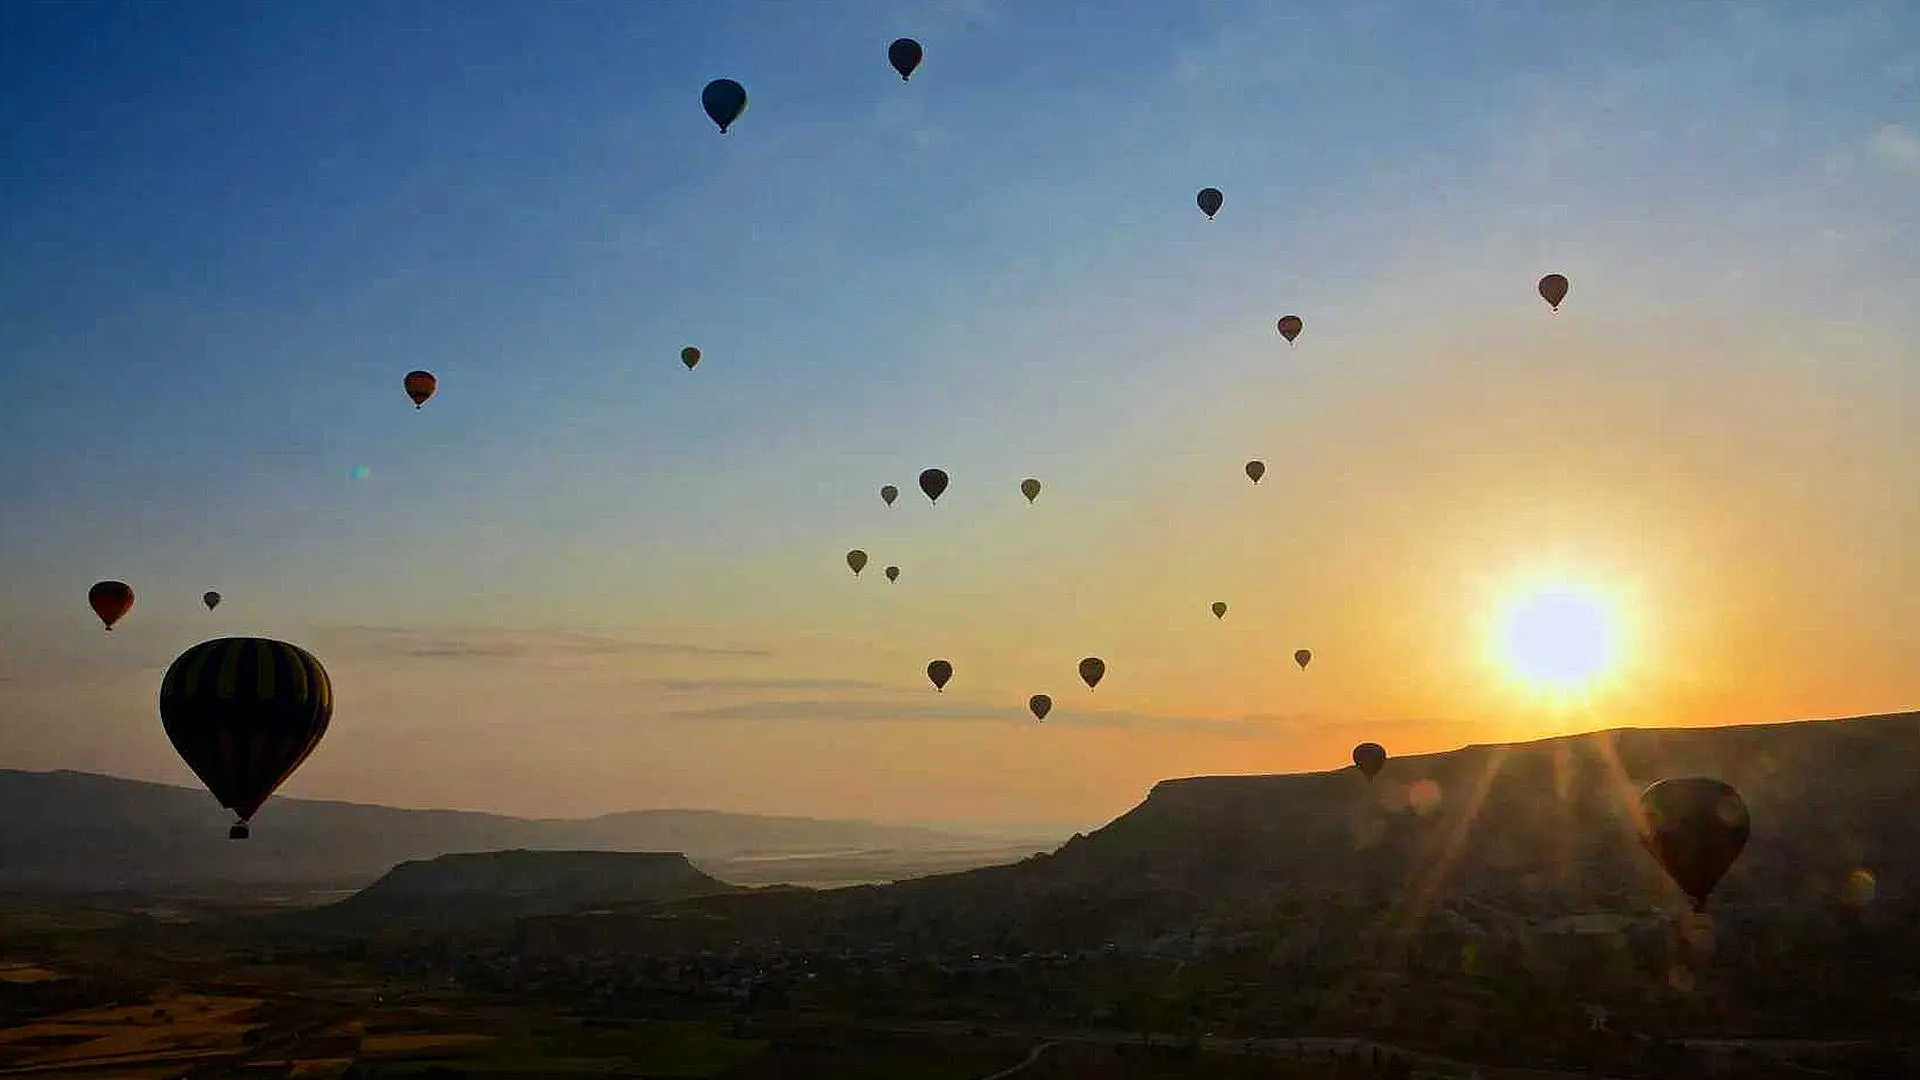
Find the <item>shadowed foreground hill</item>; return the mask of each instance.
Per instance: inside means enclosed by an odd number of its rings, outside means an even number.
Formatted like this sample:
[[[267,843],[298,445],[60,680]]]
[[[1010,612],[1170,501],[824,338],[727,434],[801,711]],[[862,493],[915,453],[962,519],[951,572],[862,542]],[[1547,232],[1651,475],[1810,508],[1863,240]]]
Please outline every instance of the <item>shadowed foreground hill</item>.
[[[1874,874],[1877,911],[1912,902],[1920,853],[1913,808],[1920,803],[1920,712],[1850,719],[1708,729],[1632,729],[1394,759],[1371,785],[1355,769],[1287,776],[1193,778],[1161,782],[1141,805],[1098,831],[1016,865],[828,893],[784,891],[696,901],[724,921],[609,918],[538,920],[524,928],[528,945],[562,949],[616,947],[664,935],[756,936],[844,943],[884,940],[1013,949],[1095,947],[1109,941],[1138,942],[1203,924],[1218,929],[1271,928],[1283,912],[1346,906],[1399,912],[1367,923],[1381,927],[1441,914],[1483,926],[1550,926],[1571,916],[1603,912],[1635,917],[1682,903],[1677,891],[1637,843],[1632,812],[1639,792],[1655,779],[1688,774],[1716,775],[1738,786],[1752,810],[1752,840],[1713,898],[1717,912],[1824,911],[1861,903],[1859,870]]]
[[[336,904],[290,916],[302,925],[317,929],[348,931],[400,926],[448,929],[517,917],[578,911],[613,904],[633,904],[725,893],[736,888],[702,873],[677,853],[574,852],[516,850],[448,855],[400,864],[364,890]]]
[[[252,839],[239,843],[226,840],[227,813],[203,790],[84,773],[0,771],[0,890],[71,891],[125,889],[209,888],[240,883],[360,888],[399,863],[451,853],[510,849],[684,852],[711,871],[744,881],[890,879],[889,867],[920,865],[942,870],[1015,859],[1045,845],[1040,841],[1010,837],[977,837],[908,826],[683,810],[632,811],[583,820],[530,820],[477,812],[403,809],[329,801],[273,798],[257,818]]]

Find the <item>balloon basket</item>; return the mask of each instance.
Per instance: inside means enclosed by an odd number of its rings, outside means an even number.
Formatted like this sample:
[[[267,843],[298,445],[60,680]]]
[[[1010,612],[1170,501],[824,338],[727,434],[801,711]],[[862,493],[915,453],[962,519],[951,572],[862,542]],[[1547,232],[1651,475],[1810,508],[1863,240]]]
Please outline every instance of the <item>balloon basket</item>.
[[[234,823],[229,830],[229,840],[241,840],[248,839],[250,835],[250,827],[245,823]]]

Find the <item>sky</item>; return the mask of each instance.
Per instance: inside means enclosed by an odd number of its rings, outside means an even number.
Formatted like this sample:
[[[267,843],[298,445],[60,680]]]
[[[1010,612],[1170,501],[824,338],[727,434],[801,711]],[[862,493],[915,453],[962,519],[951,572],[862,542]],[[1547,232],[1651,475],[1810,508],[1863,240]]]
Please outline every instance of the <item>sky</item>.
[[[318,654],[337,688],[332,729],[283,794],[563,817],[647,806],[1085,828],[1124,812],[1163,777],[1334,769],[1363,738],[1404,754],[1613,726],[1716,725],[1899,711],[1920,695],[1920,9],[1909,3],[1642,3],[902,2],[142,4],[2,1],[0,31],[0,768],[81,769],[192,785],[158,723],[154,694],[168,662],[193,642],[230,633],[284,638]],[[1551,580],[1605,603],[1617,660],[1577,694],[1540,693],[1492,646],[1501,610]],[[130,582],[138,605],[109,635],[84,602],[96,579]],[[743,82],[752,103],[724,136],[699,108],[714,77]],[[888,41],[918,38],[926,61],[904,84],[886,63]],[[413,367],[437,373],[439,395],[415,412],[400,385]],[[1573,283],[1558,313],[1533,291],[1547,271]],[[953,476],[936,506],[914,484],[932,464]],[[1097,691],[1075,677],[1083,655],[1109,663]],[[938,656],[957,669],[944,695],[922,673]],[[1193,204],[1203,185],[1226,193],[1214,221]],[[1274,330],[1285,313],[1306,321],[1291,347]],[[1042,725],[1024,707],[1038,691],[1057,703]]]

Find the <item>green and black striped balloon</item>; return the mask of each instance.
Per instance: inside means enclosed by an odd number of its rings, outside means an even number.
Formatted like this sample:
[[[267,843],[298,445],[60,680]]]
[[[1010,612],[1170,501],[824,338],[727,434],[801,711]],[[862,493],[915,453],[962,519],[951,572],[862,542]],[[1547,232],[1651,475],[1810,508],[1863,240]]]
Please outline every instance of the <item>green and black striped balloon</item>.
[[[236,839],[247,836],[246,824],[268,798],[311,754],[328,728],[333,708],[332,683],[317,658],[295,645],[263,638],[219,638],[200,643],[183,652],[167,670],[160,688],[159,705],[163,726],[175,749],[214,796],[240,819],[229,834]]]

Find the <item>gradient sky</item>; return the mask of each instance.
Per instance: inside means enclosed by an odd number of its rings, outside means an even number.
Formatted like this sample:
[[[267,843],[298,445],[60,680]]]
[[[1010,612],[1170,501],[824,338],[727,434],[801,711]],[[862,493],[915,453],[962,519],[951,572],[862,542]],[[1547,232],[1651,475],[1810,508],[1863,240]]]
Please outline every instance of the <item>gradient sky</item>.
[[[1753,722],[1912,708],[1920,697],[1920,9],[1911,4],[1048,2],[98,3],[4,0],[0,36],[0,767],[87,769],[191,784],[156,721],[158,677],[181,648],[218,633],[270,634],[311,647],[335,678],[334,728],[284,793],[555,816],[668,805],[891,819],[1098,824],[1166,776],[1334,768],[1362,737],[1401,753],[1606,726]],[[1625,664],[1591,697],[1557,705],[1521,693],[1486,654],[1485,625],[1503,596],[1551,571],[1612,595],[1628,617]],[[699,109],[700,87],[720,75],[744,82],[753,104],[724,137]],[[96,579],[132,582],[139,606],[107,636],[83,600]],[[924,67],[903,85],[884,58],[899,34],[925,43]],[[399,383],[414,366],[439,374],[440,396],[415,413]],[[1557,315],[1532,290],[1548,270],[1574,282]],[[954,476],[936,507],[913,484],[932,463]],[[1111,669],[1091,695],[1073,670],[1091,652]],[[935,655],[959,669],[944,696],[921,673]],[[1193,207],[1202,185],[1227,193],[1217,221]],[[1307,320],[1293,349],[1272,328],[1288,311]],[[1023,711],[1036,690],[1058,702],[1045,726]],[[841,561],[857,545],[874,557],[858,581]],[[1240,472],[1250,456],[1272,466],[1257,489]],[[1048,485],[1030,508],[1016,488],[1030,474]]]

